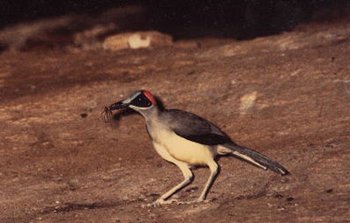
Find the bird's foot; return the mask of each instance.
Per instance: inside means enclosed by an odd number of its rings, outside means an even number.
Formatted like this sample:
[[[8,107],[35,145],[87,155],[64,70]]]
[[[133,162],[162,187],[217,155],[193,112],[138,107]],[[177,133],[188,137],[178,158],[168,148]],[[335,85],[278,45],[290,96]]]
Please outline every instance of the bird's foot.
[[[194,201],[194,203],[209,203],[211,200],[203,198],[201,195],[197,200]]]
[[[176,199],[172,199],[166,200],[160,198],[158,199],[154,202],[151,203],[146,206],[149,207],[159,207],[163,205],[167,205],[175,203],[179,203]]]
[[[171,205],[169,204],[184,205],[194,204],[203,203],[207,203],[211,201],[200,198],[197,199],[192,201],[179,201],[175,199],[171,199],[165,200],[160,198],[156,200],[156,201],[146,205],[148,206],[146,207],[159,207],[163,205]]]
[[[187,201],[183,201],[179,202],[181,201],[175,202],[179,205],[185,205],[194,204],[205,203],[209,203],[210,201],[211,200],[199,199],[195,199],[197,200]]]

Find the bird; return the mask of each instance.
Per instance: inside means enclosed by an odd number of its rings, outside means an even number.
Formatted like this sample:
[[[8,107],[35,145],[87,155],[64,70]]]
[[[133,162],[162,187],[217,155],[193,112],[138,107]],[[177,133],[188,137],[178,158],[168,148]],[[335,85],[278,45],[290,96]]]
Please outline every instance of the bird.
[[[115,110],[131,109],[139,113],[144,117],[146,124],[146,128],[155,149],[158,154],[165,160],[176,165],[182,172],[184,180],[172,188],[162,195],[150,205],[155,206],[172,203],[174,200],[168,199],[174,194],[190,184],[194,179],[194,175],[192,171],[192,167],[201,166],[205,166],[209,167],[210,175],[199,197],[194,202],[202,202],[206,200],[207,195],[219,172],[219,166],[216,159],[220,156],[231,155],[254,165],[265,170],[271,170],[282,175],[286,175],[290,172],[279,163],[256,151],[246,147],[236,144],[230,137],[211,122],[195,114],[186,111],[175,109],[166,109],[161,106],[160,100],[148,90],[138,90],[125,99],[112,104],[104,110],[111,113]]]

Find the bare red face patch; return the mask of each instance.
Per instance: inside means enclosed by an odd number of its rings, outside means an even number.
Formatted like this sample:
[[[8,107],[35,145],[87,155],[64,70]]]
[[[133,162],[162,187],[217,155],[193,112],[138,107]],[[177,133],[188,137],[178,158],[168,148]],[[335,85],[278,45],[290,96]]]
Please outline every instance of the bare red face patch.
[[[150,102],[154,105],[158,104],[157,103],[154,97],[150,91],[144,90],[142,91],[145,96],[146,96],[149,101],[152,101]]]

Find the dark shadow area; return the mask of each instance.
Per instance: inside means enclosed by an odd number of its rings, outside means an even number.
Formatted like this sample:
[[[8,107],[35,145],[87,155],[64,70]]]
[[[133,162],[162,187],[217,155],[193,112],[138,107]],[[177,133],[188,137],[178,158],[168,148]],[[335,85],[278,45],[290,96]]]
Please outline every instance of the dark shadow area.
[[[132,23],[123,27],[124,30],[157,30],[170,34],[176,39],[196,38],[205,37],[227,37],[239,39],[247,39],[259,36],[264,36],[290,30],[298,24],[314,19],[319,19],[326,20],[332,17],[342,16],[350,5],[347,0],[332,1],[334,0],[315,0],[311,1],[297,0],[256,0],[234,1],[224,0],[220,1],[204,0],[181,0],[177,1],[165,0],[149,0],[145,1],[137,0],[122,1],[104,0],[84,0],[70,1],[48,0],[36,1],[14,0],[5,0],[0,2],[0,28],[18,23],[28,22],[41,18],[46,18],[70,14],[84,14],[92,18],[102,12],[112,8],[119,8],[136,4],[145,9],[146,14],[142,15],[142,23]]]
[[[98,13],[104,11],[113,7],[121,7],[139,1],[135,0],[122,1],[122,0],[117,1],[111,0],[81,0],[71,1],[49,0],[32,1],[20,0],[5,0],[0,2],[0,27],[11,25],[17,23],[26,22],[42,18],[47,18],[59,16],[69,14],[89,14],[93,17],[95,13]]]
[[[41,211],[41,214],[57,213],[64,212],[71,212],[79,210],[96,209],[100,209],[104,208],[115,207],[119,205],[121,203],[117,201],[105,201],[107,202],[103,202],[83,203],[66,203],[59,207],[49,207],[43,208],[45,209]]]
[[[226,0],[220,1],[202,1],[198,0],[186,1],[166,1],[158,2],[153,0],[149,8],[152,21],[151,24],[167,33],[171,33],[176,39],[204,37],[232,37],[238,39],[245,39],[277,33],[285,30],[289,30],[299,23],[310,19],[316,6],[308,1],[295,0],[289,1],[261,1],[257,0],[243,1],[230,1]]]

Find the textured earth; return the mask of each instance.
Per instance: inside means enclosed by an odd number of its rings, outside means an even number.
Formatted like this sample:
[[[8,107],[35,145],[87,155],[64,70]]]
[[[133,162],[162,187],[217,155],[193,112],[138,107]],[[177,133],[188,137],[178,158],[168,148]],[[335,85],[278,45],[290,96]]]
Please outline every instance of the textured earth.
[[[311,23],[299,27],[290,32],[245,41],[225,40],[193,39],[182,43],[181,47],[173,46],[150,49],[109,52],[100,50],[32,49],[24,52],[4,51],[0,56],[0,214],[0,222],[225,222],[347,222],[350,218],[350,27],[349,20],[323,24]],[[278,161],[289,169],[291,175],[282,177],[271,172],[262,170],[231,157],[220,158],[221,172],[209,194],[207,203],[177,205],[173,204],[154,208],[146,206],[161,194],[182,180],[181,172],[174,166],[161,159],[154,150],[145,131],[143,118],[136,114],[116,116],[113,121],[106,123],[101,120],[100,114],[104,107],[121,99],[136,89],[148,89],[160,97],[168,108],[177,108],[196,113],[218,125],[238,143],[259,151]],[[184,202],[197,199],[209,174],[208,168],[199,168],[194,171],[196,177],[195,182],[174,197]]]

